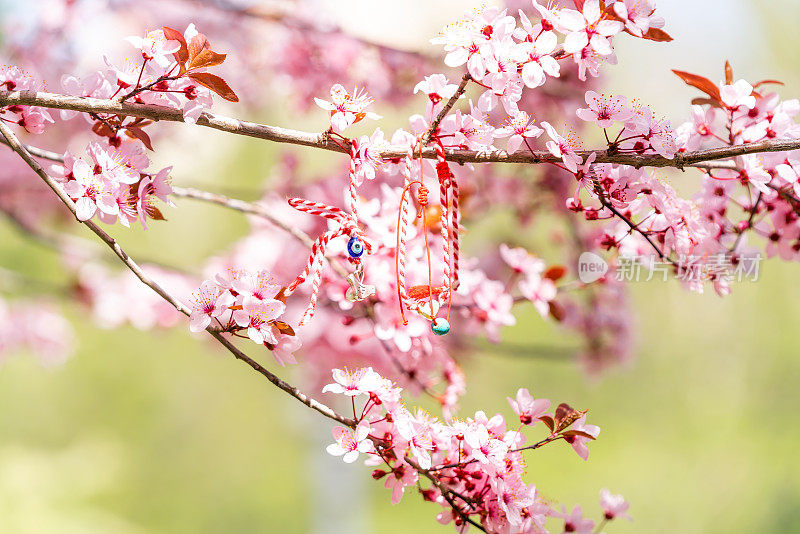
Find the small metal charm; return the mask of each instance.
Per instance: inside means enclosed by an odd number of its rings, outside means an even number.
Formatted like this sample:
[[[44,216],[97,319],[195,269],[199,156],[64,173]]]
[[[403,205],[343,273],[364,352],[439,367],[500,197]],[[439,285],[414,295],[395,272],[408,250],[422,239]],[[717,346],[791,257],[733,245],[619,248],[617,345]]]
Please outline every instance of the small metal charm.
[[[376,288],[371,285],[363,284],[364,272],[363,265],[359,264],[356,271],[347,276],[347,280],[350,286],[347,290],[345,296],[347,300],[353,302],[362,301],[376,294]]]

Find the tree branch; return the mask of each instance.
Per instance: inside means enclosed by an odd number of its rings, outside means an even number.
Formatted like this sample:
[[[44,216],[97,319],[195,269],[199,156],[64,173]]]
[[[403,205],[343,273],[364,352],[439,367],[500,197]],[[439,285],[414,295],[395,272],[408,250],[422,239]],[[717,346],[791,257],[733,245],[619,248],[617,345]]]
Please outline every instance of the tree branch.
[[[238,359],[243,361],[256,371],[265,377],[274,385],[310,408],[331,419],[351,427],[355,426],[355,421],[340,415],[326,405],[319,402],[303,393],[293,386],[282,380],[244,353],[220,333],[209,327],[206,331],[234,355]],[[127,268],[131,270],[142,283],[149,287],[181,313],[187,316],[191,313],[187,307],[171,295],[145,273],[141,268],[120,246],[112,237],[90,220],[80,221],[112,250]],[[0,120],[0,132],[10,146],[53,191],[77,219],[75,203],[45,171],[20,142],[16,135]]]
[[[185,122],[181,110],[161,106],[149,105],[31,91],[0,91],[0,107],[12,105],[27,105],[58,109],[65,109],[88,113],[107,113],[176,122]],[[800,149],[800,140],[770,140],[762,142],[716,148],[676,154],[672,160],[658,155],[645,155],[610,153],[604,150],[578,152],[584,159],[593,153],[597,154],[595,163],[613,163],[629,165],[636,167],[672,167],[681,168],[698,165],[708,161],[724,159],[754,153],[791,151]],[[205,112],[197,120],[198,125],[230,133],[263,139],[275,142],[313,147],[335,152],[350,152],[349,142],[336,143],[324,133],[313,133],[250,122]],[[501,150],[479,151],[456,149],[445,149],[447,160],[459,163],[509,163],[536,164],[562,161],[546,151],[507,153]],[[404,158],[408,152],[405,148],[392,147],[379,153],[381,158],[388,160]],[[436,160],[435,148],[425,148],[422,157]]]

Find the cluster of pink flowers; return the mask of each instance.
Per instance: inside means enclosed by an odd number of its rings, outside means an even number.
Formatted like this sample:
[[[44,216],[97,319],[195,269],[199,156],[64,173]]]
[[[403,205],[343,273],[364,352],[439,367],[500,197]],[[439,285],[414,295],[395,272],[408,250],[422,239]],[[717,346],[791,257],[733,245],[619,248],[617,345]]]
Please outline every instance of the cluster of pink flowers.
[[[196,30],[193,23],[182,33],[168,27],[148,32],[144,37],[134,36],[127,39],[129,43],[139,50],[141,63],[128,61],[125,67],[118,67],[105,58],[106,68],[81,79],[74,76],[63,76],[61,82],[64,89],[68,94],[107,99],[111,98],[182,109],[185,122],[195,122],[202,113],[212,105],[212,92],[227,100],[238,101],[238,97],[223,79],[207,70],[224,62],[226,55],[212,51],[208,38]],[[142,121],[134,120],[125,124],[108,123],[86,114],[87,119],[95,123],[96,133],[106,136],[113,142],[122,131],[140,139],[148,137],[141,132]],[[62,118],[66,119],[74,116],[76,112],[62,111]]]
[[[49,112],[42,107],[14,105],[10,106],[0,107],[0,120],[23,127],[27,131],[34,134],[40,134],[44,132],[46,125],[54,122]],[[0,66],[0,91],[39,91],[43,89],[43,84],[17,67]]]
[[[353,409],[353,427],[338,426],[333,429],[334,442],[326,450],[349,463],[356,461],[361,453],[366,455],[366,465],[381,466],[372,473],[376,480],[385,479],[385,488],[392,490],[392,503],[399,503],[407,488],[417,487],[426,500],[437,503],[445,509],[436,518],[443,524],[453,522],[460,532],[468,521],[475,521],[489,532],[543,532],[548,516],[564,517],[566,523],[576,522],[575,515],[563,515],[541,500],[535,487],[523,481],[525,450],[535,449],[560,439],[568,442],[582,459],[588,458],[587,444],[599,435],[599,427],[586,423],[586,414],[562,404],[552,413],[546,413],[551,403],[545,399],[534,399],[526,389],[520,389],[510,403],[520,422],[509,427],[502,415],[487,416],[484,412],[477,412],[473,418],[443,422],[423,410],[409,411],[401,399],[402,390],[370,368],[362,368],[353,371],[334,369],[333,382],[324,387],[323,391],[351,397]],[[604,494],[606,516],[614,517],[625,513],[626,503]],[[543,423],[549,430],[541,441],[531,444],[522,430]],[[426,477],[432,484],[424,490],[420,483]]]
[[[574,3],[580,10],[544,7],[534,0],[533,5],[540,17],[534,23],[520,10],[519,22],[505,10],[495,7],[486,7],[466,14],[464,18],[445,28],[440,36],[431,41],[443,45],[446,53],[445,64],[452,67],[465,65],[471,77],[485,86],[492,99],[502,101],[507,111],[514,111],[524,86],[533,88],[543,85],[548,77],[558,77],[560,72],[559,60],[570,58],[578,65],[580,79],[585,81],[587,71],[596,77],[603,62],[612,63],[616,61],[612,45],[613,37],[626,30],[626,24],[633,28],[632,35],[643,37],[649,29],[663,24],[662,20],[653,16],[654,6],[628,6],[629,2],[617,2],[613,9],[602,10],[600,0],[590,0]],[[564,37],[560,46],[559,37]]]
[[[800,188],[800,151],[791,151],[753,155],[746,155],[736,158],[733,167],[707,170],[702,182],[702,188],[692,200],[699,217],[708,223],[711,237],[729,248],[735,256],[753,249],[744,233],[764,239],[767,256],[778,256],[782,259],[792,261],[800,260],[800,223],[797,213]],[[798,99],[781,100],[777,93],[763,91],[764,83],[752,85],[745,80],[731,81],[719,86],[719,99],[703,106],[693,106],[692,119],[680,128],[681,141],[685,150],[731,145],[739,145],[771,140],[791,140],[800,138],[800,125],[796,121],[800,108]]]
[[[615,123],[623,123],[623,127],[609,145],[610,149],[619,153],[632,153],[640,155],[655,153],[669,159],[673,158],[677,150],[674,132],[669,121],[656,119],[655,115],[649,106],[638,104],[631,107],[624,96],[614,96],[600,95],[593,91],[588,91],[585,96],[586,102],[589,107],[576,110],[578,117],[589,122],[594,122],[600,127],[606,129],[610,127]]]
[[[169,206],[175,206],[169,197],[172,191],[170,184],[170,166],[154,174],[147,173],[149,161],[141,144],[133,141],[120,143],[118,147],[97,142],[90,143],[87,148],[90,161],[77,157],[68,151],[64,155],[64,164],[53,166],[53,175],[61,183],[64,190],[76,203],[78,220],[84,221],[96,216],[105,223],[110,224],[117,222],[128,228],[132,221],[138,220],[146,229],[147,219],[164,220],[163,215],[154,202],[158,199]]]
[[[190,328],[194,333],[213,327],[222,332],[228,332],[238,336],[245,336],[257,344],[266,346],[273,354],[278,363],[282,365],[296,363],[293,353],[300,348],[301,343],[291,326],[279,320],[286,310],[285,298],[282,294],[283,289],[268,272],[231,269],[203,282],[193,296],[191,305]]]
[[[546,263],[522,248],[511,248],[504,244],[500,244],[500,254],[502,258],[514,272],[520,291],[525,298],[532,302],[537,311],[545,318],[550,312],[550,304],[555,299],[557,292],[554,279],[558,279],[564,274],[562,270],[554,271],[546,270]]]

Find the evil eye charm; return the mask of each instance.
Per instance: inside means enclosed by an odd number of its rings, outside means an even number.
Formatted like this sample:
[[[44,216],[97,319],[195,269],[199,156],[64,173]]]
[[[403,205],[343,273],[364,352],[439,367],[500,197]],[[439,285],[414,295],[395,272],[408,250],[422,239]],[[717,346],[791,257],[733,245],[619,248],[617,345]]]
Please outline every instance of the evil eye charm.
[[[364,245],[362,241],[357,237],[354,236],[349,239],[347,247],[349,255],[354,258],[358,258],[361,257],[364,251]]]
[[[439,336],[446,335],[450,330],[450,325],[448,321],[444,318],[436,317],[431,324],[431,329],[433,333]]]

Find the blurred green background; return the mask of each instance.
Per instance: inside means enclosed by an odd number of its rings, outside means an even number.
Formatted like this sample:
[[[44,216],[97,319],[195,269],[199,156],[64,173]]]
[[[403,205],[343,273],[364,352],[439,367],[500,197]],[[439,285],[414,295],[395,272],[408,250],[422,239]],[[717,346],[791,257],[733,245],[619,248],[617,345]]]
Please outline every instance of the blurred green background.
[[[0,533],[154,532],[451,532],[433,521],[438,508],[409,493],[399,506],[390,506],[388,491],[369,478],[370,469],[359,465],[344,467],[324,454],[330,426],[221,351],[184,331],[97,330],[78,309],[63,307],[79,333],[79,352],[63,366],[44,370],[30,357],[15,357],[0,367]],[[570,507],[580,502],[589,516],[599,516],[598,492],[604,486],[629,498],[634,521],[608,525],[605,532],[679,532],[683,533],[800,532],[800,431],[796,415],[800,402],[800,338],[795,329],[800,303],[799,266],[770,261],[763,264],[758,282],[737,284],[728,298],[688,293],[676,283],[637,283],[631,287],[638,328],[636,360],[593,381],[568,361],[477,352],[465,365],[468,385],[461,413],[509,411],[505,397],[526,386],[536,395],[590,409],[590,420],[603,428],[585,463],[565,446],[550,446],[528,456],[530,478],[544,495]],[[800,71],[797,64],[799,6],[787,0],[773,2],[662,0],[659,7],[676,42],[667,45],[618,40],[619,66],[606,69],[606,88],[646,101],[679,124],[694,93],[669,73],[671,67],[719,78],[725,58],[730,59],[738,78],[783,78],[785,98],[800,95]],[[170,222],[147,232],[116,232],[127,249],[189,266],[224,246],[247,229],[242,217],[185,201],[169,213]],[[276,151],[255,140],[225,140],[223,159],[177,163],[175,174],[177,184],[225,180],[226,186],[258,187],[271,167]],[[60,279],[55,254],[22,240],[7,224],[0,224],[0,265],[58,285]],[[503,334],[513,344],[564,344],[564,332],[544,322],[531,308],[522,308],[518,325]],[[676,174],[669,178],[682,190],[692,190],[697,174]],[[175,243],[173,236],[190,232],[205,239]],[[446,21],[460,14],[450,3],[439,17]],[[220,134],[204,131],[192,135],[222,141]]]

